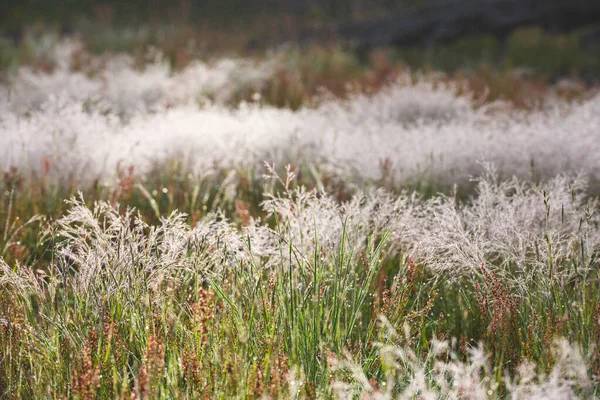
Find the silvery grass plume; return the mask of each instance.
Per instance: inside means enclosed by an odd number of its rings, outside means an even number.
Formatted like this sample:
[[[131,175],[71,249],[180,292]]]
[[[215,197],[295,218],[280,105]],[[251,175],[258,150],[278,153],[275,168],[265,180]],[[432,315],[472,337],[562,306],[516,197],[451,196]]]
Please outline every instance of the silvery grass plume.
[[[61,238],[56,248],[62,264],[76,272],[73,284],[84,291],[97,279],[104,279],[103,273],[127,276],[133,269],[145,272],[137,277],[156,287],[166,280],[177,279],[179,273],[193,271],[200,274],[219,273],[219,268],[251,261],[267,267],[279,263],[308,264],[318,259],[331,262],[342,248],[355,259],[368,250],[368,245],[388,235],[381,257],[411,257],[431,273],[434,279],[441,279],[450,284],[482,276],[481,263],[519,293],[526,294],[531,287],[557,283],[564,285],[574,280],[584,279],[597,265],[600,252],[600,220],[598,199],[587,197],[585,178],[561,176],[540,184],[533,184],[514,179],[502,182],[491,168],[478,182],[476,193],[469,201],[460,201],[454,197],[441,195],[426,199],[414,193],[405,192],[395,195],[382,189],[359,191],[347,201],[339,203],[329,193],[297,187],[292,189],[293,172],[289,169],[287,178],[279,178],[271,167],[269,179],[280,179],[283,193],[268,195],[262,206],[267,218],[277,223],[271,228],[264,221],[252,219],[241,230],[222,216],[212,214],[203,218],[193,230],[187,226],[184,214],[174,213],[156,227],[149,226],[130,209],[123,215],[106,203],[99,203],[89,210],[81,200],[73,200],[69,213],[60,219],[55,236]]]
[[[234,109],[214,104],[199,107],[186,91],[197,92],[195,85],[203,86],[193,69],[162,79],[155,76],[162,67],[149,65],[144,72],[126,68],[122,79],[116,79],[116,71],[102,80],[97,99],[89,102],[81,76],[76,78],[74,95],[41,96],[39,104],[24,106],[25,115],[13,108],[22,101],[29,103],[26,89],[3,89],[7,94],[0,96],[0,123],[1,169],[15,167],[28,176],[30,172],[41,173],[40,159],[47,159],[52,180],[78,181],[82,186],[97,181],[114,181],[118,166],[135,166],[136,176],[144,177],[151,170],[175,158],[185,159],[189,173],[205,176],[217,171],[239,168],[251,169],[258,176],[263,160],[269,160],[281,165],[292,161],[299,166],[315,166],[317,174],[359,184],[377,181],[393,186],[427,182],[435,186],[470,185],[470,177],[478,171],[480,161],[493,162],[502,178],[514,176],[533,181],[547,179],[564,172],[585,172],[597,187],[600,159],[599,134],[600,96],[568,106],[559,104],[537,112],[491,112],[484,107],[477,108],[466,98],[454,96],[452,87],[436,87],[424,80],[415,84],[402,81],[372,96],[359,95],[348,100],[328,100],[315,107],[293,111],[250,103]],[[238,85],[232,76],[238,68],[224,61],[225,79],[206,77],[207,84]],[[217,85],[214,96],[225,95],[230,89]],[[123,109],[135,110],[126,118],[122,119]],[[105,71],[122,68],[111,67],[110,62]],[[56,83],[68,88],[70,84]],[[180,92],[173,85],[183,87]]]
[[[592,398],[593,394],[587,367],[577,347],[571,344],[565,339],[557,339],[554,343],[553,354],[557,361],[549,372],[539,371],[534,364],[527,361],[518,366],[516,375],[512,377],[507,374],[500,383],[495,378],[494,371],[483,344],[470,347],[468,360],[462,360],[456,353],[454,341],[433,341],[429,353],[423,356],[416,354],[409,345],[397,343],[392,339],[378,345],[385,376],[379,380],[369,380],[360,366],[348,356],[344,359],[330,359],[333,369],[347,373],[349,379],[335,382],[331,385],[339,399],[355,398],[357,397],[376,400],[393,399],[465,399],[482,400],[504,398],[515,400],[531,400],[552,399],[559,400]],[[382,323],[387,331],[390,339],[401,337],[383,316]]]
[[[541,184],[531,184],[514,178],[506,181],[499,180],[493,168],[487,167],[486,176],[478,181],[475,196],[467,202],[459,202],[456,198],[440,196],[426,203],[426,210],[415,223],[419,230],[409,245],[412,255],[420,260],[437,274],[453,281],[477,274],[482,263],[513,285],[522,287],[524,293],[529,285],[542,285],[546,282],[558,282],[562,284],[584,277],[597,266],[600,249],[600,220],[598,198],[589,198],[586,188],[587,182],[583,176],[572,178],[560,176]]]
[[[20,115],[42,109],[45,103],[55,98],[83,105],[124,117],[129,117],[135,114],[162,111],[167,107],[192,104],[207,101],[224,104],[230,101],[241,91],[259,91],[276,70],[274,62],[270,60],[261,63],[240,59],[221,59],[213,63],[194,62],[181,72],[173,74],[169,64],[160,53],[150,54],[148,63],[142,68],[136,68],[132,57],[124,54],[108,57],[96,57],[86,54],[87,63],[81,71],[72,71],[71,60],[84,51],[82,44],[74,40],[66,40],[58,43],[51,53],[51,59],[55,60],[56,67],[49,73],[40,72],[23,66],[10,77],[7,85],[0,88],[0,104],[3,112],[11,112]]]
[[[142,288],[146,288],[156,292],[158,301],[166,285],[179,285],[181,277],[195,275],[204,280],[221,272],[221,268],[230,267],[247,258],[243,239],[233,225],[216,215],[209,216],[201,221],[192,230],[186,222],[184,214],[178,213],[162,218],[159,226],[148,226],[133,209],[120,210],[104,202],[97,203],[90,210],[80,198],[70,200],[70,211],[57,222],[50,236],[54,242],[54,260],[49,271],[38,276],[25,265],[15,269],[2,265],[1,283],[26,292],[31,291],[39,295],[44,295],[44,278],[56,290],[62,283],[77,293],[93,296],[97,293],[112,294]]]
[[[434,82],[435,77],[419,75],[414,77],[407,75],[399,75],[391,85],[382,88],[377,93],[368,95],[359,93],[345,101],[328,101],[323,103],[322,112],[329,115],[345,114],[350,125],[358,125],[362,127],[379,127],[390,124],[408,126],[423,124],[433,124],[442,125],[454,120],[471,118],[478,113],[475,109],[475,104],[469,97],[457,95],[459,89],[457,85],[453,83]]]
[[[500,180],[493,166],[484,166],[483,177],[477,181],[476,194],[466,202],[453,197],[440,195],[427,200],[414,193],[404,192],[396,196],[382,189],[359,192],[349,200],[340,204],[329,195],[300,187],[293,190],[289,189],[290,177],[280,179],[269,165],[270,176],[280,180],[281,186],[286,188],[281,195],[271,195],[263,204],[264,212],[278,217],[284,235],[290,236],[300,255],[313,255],[318,248],[325,253],[334,254],[342,245],[352,253],[357,255],[364,251],[369,238],[380,238],[389,231],[390,237],[383,252],[387,257],[407,255],[420,263],[437,278],[449,283],[460,283],[463,279],[481,276],[481,263],[524,295],[534,285],[543,286],[550,283],[566,283],[586,277],[598,264],[600,253],[600,229],[599,200],[587,195],[586,178],[560,176],[540,184],[534,184],[514,178],[507,181]]]

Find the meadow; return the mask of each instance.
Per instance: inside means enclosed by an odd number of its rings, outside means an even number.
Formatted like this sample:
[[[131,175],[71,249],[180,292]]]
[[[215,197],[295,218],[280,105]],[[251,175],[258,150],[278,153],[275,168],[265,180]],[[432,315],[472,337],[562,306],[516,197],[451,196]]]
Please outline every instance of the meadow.
[[[3,74],[0,87],[0,398],[30,399],[313,398],[414,399],[588,399],[600,396],[600,96],[596,91],[565,85],[542,85],[513,76],[463,77],[397,66],[375,52],[369,66],[358,68],[350,56],[338,48],[301,51],[286,47],[258,57],[219,57],[209,60],[186,59],[178,67],[158,49],[138,54],[115,53],[95,54],[75,39],[40,44],[31,59]]]

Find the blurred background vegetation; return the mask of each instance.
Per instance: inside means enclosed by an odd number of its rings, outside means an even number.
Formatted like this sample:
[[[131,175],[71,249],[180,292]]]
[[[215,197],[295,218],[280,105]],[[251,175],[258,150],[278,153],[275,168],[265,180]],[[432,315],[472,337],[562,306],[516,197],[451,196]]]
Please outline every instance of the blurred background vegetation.
[[[193,22],[212,23],[219,26],[223,24],[236,24],[263,16],[278,17],[285,15],[299,17],[321,18],[331,20],[345,20],[375,16],[399,7],[427,6],[429,0],[198,0],[180,0],[176,1],[162,0],[57,0],[4,0],[0,6],[2,24],[7,24],[17,27],[35,20],[53,21],[65,24],[73,24],[82,18],[95,19],[99,17],[110,18],[112,22],[119,24],[144,23],[151,20],[178,19],[185,22]]]
[[[42,47],[49,34],[55,38],[76,34],[86,45],[87,49],[96,53],[125,51],[135,53],[149,46],[158,47],[177,66],[185,66],[188,59],[215,57],[228,53],[246,55],[261,54],[267,49],[290,43],[300,49],[340,47],[333,32],[338,25],[371,20],[403,9],[410,10],[434,6],[447,0],[144,0],[3,0],[0,4],[0,71],[27,62],[33,47]],[[476,71],[487,73],[514,73],[531,76],[553,83],[566,76],[576,79],[586,86],[594,86],[600,79],[600,23],[565,34],[551,34],[534,25],[515,30],[504,43],[492,35],[467,37],[451,43],[386,48],[386,62],[403,64],[416,69],[428,69],[468,75]],[[341,46],[351,63],[360,68],[371,62],[374,57],[357,54],[354,49]],[[313,38],[309,43],[305,40],[307,35]]]

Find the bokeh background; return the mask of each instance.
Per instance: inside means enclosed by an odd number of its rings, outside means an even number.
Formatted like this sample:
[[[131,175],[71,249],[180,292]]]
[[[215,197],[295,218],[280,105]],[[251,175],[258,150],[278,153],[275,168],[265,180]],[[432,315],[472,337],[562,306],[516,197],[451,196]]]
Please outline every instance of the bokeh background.
[[[517,2],[510,0],[234,0],[127,0],[61,0],[3,0],[0,5],[0,68],[6,70],[26,60],[33,48],[41,46],[41,37],[75,35],[85,42],[89,50],[97,52],[112,51],[134,52],[149,45],[158,47],[177,64],[184,65],[189,58],[216,56],[223,53],[251,54],[286,45],[298,46],[302,48],[339,46],[357,60],[357,65],[371,62],[369,55],[375,47],[386,49],[388,58],[415,68],[429,68],[450,72],[471,72],[478,69],[517,72],[521,74],[534,74],[546,81],[554,82],[566,76],[579,79],[588,86],[597,82],[600,75],[600,23],[595,19],[599,16],[587,11],[588,21],[575,21],[573,29],[564,29],[565,15],[557,15],[553,21],[532,18],[529,23],[499,36],[497,32],[481,32],[476,35],[460,35],[448,41],[438,41],[416,36],[409,44],[369,46],[366,50],[350,43],[340,34],[369,23],[377,25],[379,21],[398,18],[398,25],[405,23],[399,18],[404,15],[423,15],[427,18],[445,17],[449,10],[458,10],[489,3],[504,11],[528,3],[537,8],[536,2]],[[579,1],[584,6],[594,8],[595,0]]]

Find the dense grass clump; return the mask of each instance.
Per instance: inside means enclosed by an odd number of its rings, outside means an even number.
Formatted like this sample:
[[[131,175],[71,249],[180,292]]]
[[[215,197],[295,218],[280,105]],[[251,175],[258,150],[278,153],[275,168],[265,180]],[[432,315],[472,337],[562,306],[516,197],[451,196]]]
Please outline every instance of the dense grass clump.
[[[600,201],[598,197],[598,96],[572,103],[549,97],[542,108],[527,111],[467,94],[459,82],[400,74],[374,93],[353,93],[345,98],[326,95],[294,110],[266,104],[264,97],[279,67],[277,59],[257,64],[242,60],[194,66],[175,73],[155,59],[140,70],[128,57],[99,59],[90,56],[83,73],[66,64],[49,73],[23,69],[0,89],[0,264],[0,398],[130,398],[313,398],[586,399],[598,396],[600,369]]]
[[[387,193],[379,190],[355,195],[341,204],[325,193],[295,187],[291,174],[265,198],[261,220],[240,211],[234,222],[217,213],[207,213],[190,228],[185,215],[174,213],[149,226],[140,212],[102,202],[88,209],[82,199],[70,201],[65,215],[49,226],[34,246],[46,246],[53,257],[26,263],[2,264],[2,386],[6,392],[37,398],[59,393],[75,397],[182,397],[280,396],[327,397],[343,393],[452,394],[467,390],[484,397],[533,392],[592,394],[593,365],[597,362],[597,267],[599,247],[597,201],[586,200],[579,183],[560,178],[549,184],[547,193],[523,183],[480,182],[478,195],[464,205],[451,198]],[[7,253],[32,250],[12,236],[5,246]],[[490,212],[501,215],[486,225]],[[556,341],[567,336],[574,344]],[[529,213],[518,212],[526,204]],[[491,203],[496,208],[482,212]]]

